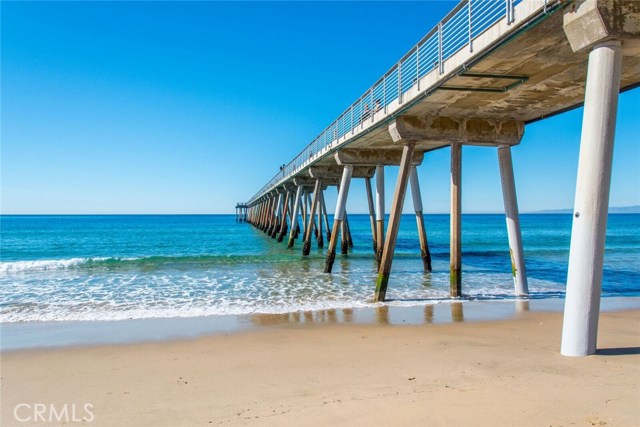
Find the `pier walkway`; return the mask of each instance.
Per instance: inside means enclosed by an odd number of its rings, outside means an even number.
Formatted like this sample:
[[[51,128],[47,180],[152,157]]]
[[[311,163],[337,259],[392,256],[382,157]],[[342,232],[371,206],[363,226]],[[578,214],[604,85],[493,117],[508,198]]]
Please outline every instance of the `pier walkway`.
[[[640,2],[627,0],[463,0],[348,108],[245,203],[237,204],[238,219],[246,221],[293,247],[295,239],[301,234],[303,255],[308,255],[314,236],[317,247],[324,247],[324,226],[328,243],[325,273],[331,273],[340,234],[342,253],[347,253],[352,244],[345,210],[351,178],[365,178],[371,222],[373,250],[380,265],[375,290],[375,300],[384,301],[390,274],[400,218],[407,189],[410,185],[424,269],[432,269],[416,167],[430,151],[451,146],[451,192],[450,281],[452,297],[461,296],[461,177],[463,144],[496,148],[500,168],[515,291],[517,296],[526,296],[528,291],[510,149],[520,143],[526,124],[584,105],[584,113],[567,288],[562,354],[579,356],[595,352],[611,167],[618,93],[637,86],[640,81]],[[400,167],[388,223],[384,222],[384,167]],[[333,224],[329,223],[323,192],[327,186],[339,186]],[[370,180],[375,176],[375,195]]]

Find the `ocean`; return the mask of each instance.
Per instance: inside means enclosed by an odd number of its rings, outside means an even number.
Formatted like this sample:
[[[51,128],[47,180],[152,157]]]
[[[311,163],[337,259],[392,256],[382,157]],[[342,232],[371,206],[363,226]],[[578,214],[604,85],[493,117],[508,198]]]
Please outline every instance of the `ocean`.
[[[347,256],[337,255],[333,274],[323,274],[324,252],[313,245],[310,257],[302,257],[300,239],[292,250],[246,223],[237,223],[234,215],[1,216],[0,321],[5,324],[23,322],[94,321],[281,313],[380,306],[372,301],[377,265],[373,257],[369,218],[365,215],[350,215],[349,220],[355,246]],[[422,272],[414,215],[403,215],[387,296],[387,306],[421,306],[449,302],[449,215],[427,215],[425,219],[433,263],[433,273]],[[514,298],[504,215],[463,215],[463,264],[462,287],[465,300],[502,301]],[[525,256],[531,300],[562,299],[564,295],[572,216],[562,214],[526,214],[521,216]],[[608,224],[602,297],[640,297],[640,214],[610,214]]]

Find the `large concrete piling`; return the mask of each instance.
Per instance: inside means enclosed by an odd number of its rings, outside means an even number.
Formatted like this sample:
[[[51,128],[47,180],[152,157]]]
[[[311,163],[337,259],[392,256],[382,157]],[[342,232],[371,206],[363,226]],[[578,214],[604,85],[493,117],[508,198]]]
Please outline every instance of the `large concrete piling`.
[[[404,144],[398,177],[395,190],[383,252],[380,263],[376,285],[374,299],[376,301],[384,301],[386,296],[387,287],[389,279],[402,212],[413,155],[415,148],[415,142],[407,140]],[[393,123],[390,127],[395,125]]]
[[[314,228],[316,211],[322,189],[322,183],[320,179],[316,179],[313,196],[313,200],[311,206],[308,219],[308,227],[306,231],[304,240],[303,245],[302,255],[305,256],[309,255],[310,252],[312,232]]]
[[[608,40],[595,45],[589,54],[588,68],[574,208],[574,214],[571,238],[562,338],[561,353],[567,356],[583,356],[594,354],[596,350],[605,242],[614,140],[621,69],[620,41]]]
[[[412,166],[411,169],[410,180],[413,203],[416,217],[417,229],[420,244],[421,254],[424,270],[428,272],[432,271],[431,258],[423,216],[423,208],[418,176],[416,166]]]
[[[503,146],[498,148],[498,154],[504,203],[511,260],[512,270],[515,292],[516,296],[524,296],[528,295],[528,288],[520,224],[515,184],[510,146]]]
[[[352,165],[345,165],[343,171],[334,217],[334,221],[326,257],[325,269],[324,273],[331,273],[334,262],[338,236],[340,228],[345,216],[345,207],[353,169]]]
[[[450,294],[453,298],[462,296],[461,283],[461,181],[462,149],[462,144],[455,142],[451,144],[451,165],[450,174],[451,178],[450,213]]]

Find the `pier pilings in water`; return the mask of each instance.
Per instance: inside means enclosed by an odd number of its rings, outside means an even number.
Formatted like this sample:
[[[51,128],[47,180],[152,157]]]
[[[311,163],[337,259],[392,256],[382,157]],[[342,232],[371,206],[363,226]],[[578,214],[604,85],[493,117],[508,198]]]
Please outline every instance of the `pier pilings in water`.
[[[302,221],[302,256],[310,255],[313,235],[320,250],[324,247],[323,226],[326,227],[328,244],[324,272],[331,273],[340,241],[340,253],[346,256],[353,245],[347,214],[347,199],[352,178],[364,178],[371,231],[371,241],[378,268],[374,300],[385,301],[406,192],[410,186],[423,269],[427,273],[433,269],[427,234],[421,190],[417,170],[427,152],[445,141],[451,148],[450,270],[450,296],[458,297],[462,296],[461,193],[462,145],[497,146],[503,192],[516,295],[527,295],[526,279],[511,156],[511,146],[519,143],[523,133],[523,123],[514,121],[478,118],[424,118],[408,116],[398,116],[388,125],[388,136],[393,142],[393,147],[384,149],[342,149],[334,152],[334,165],[315,165],[293,178],[293,187],[290,182],[270,192],[256,202],[255,225],[280,241],[284,240],[285,232],[289,231],[287,246],[292,248],[297,235],[299,217]],[[399,166],[399,172],[390,212],[389,223],[385,225],[385,205],[384,166]],[[338,194],[333,223],[330,227],[324,195],[327,186],[337,186]],[[375,175],[375,203],[371,179]]]

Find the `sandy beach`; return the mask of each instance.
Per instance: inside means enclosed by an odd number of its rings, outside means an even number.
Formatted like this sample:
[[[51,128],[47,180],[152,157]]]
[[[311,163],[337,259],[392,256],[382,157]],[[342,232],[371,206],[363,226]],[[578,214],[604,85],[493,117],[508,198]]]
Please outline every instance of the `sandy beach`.
[[[2,425],[188,426],[203,425],[306,425],[555,426],[635,426],[640,418],[640,310],[601,314],[599,354],[581,359],[559,356],[561,313],[523,313],[513,320],[404,326],[379,325],[310,325],[278,324],[262,330],[167,342],[3,352],[2,357]],[[67,420],[49,422],[51,406],[59,413],[66,403],[68,410]],[[34,404],[46,404],[45,421],[34,419]],[[76,420],[70,417],[75,404]]]

